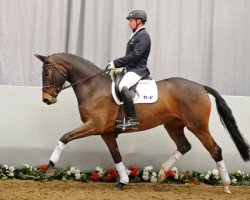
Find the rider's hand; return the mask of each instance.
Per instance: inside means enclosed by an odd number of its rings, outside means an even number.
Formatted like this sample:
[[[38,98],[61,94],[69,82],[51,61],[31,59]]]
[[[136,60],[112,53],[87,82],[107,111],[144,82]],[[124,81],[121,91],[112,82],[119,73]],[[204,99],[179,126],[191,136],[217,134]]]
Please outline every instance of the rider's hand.
[[[114,65],[113,61],[109,61],[107,68],[110,70],[109,74],[113,82],[115,79],[115,71],[116,69]]]
[[[116,69],[115,68],[113,61],[110,61],[108,64],[108,69],[112,70]]]

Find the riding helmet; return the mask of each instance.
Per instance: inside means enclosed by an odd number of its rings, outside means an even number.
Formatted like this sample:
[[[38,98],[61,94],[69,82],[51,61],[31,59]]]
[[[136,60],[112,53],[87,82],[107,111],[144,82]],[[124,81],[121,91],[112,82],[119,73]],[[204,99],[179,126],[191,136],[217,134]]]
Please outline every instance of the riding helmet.
[[[135,19],[141,19],[144,24],[147,20],[147,16],[145,11],[141,10],[134,10],[130,12],[126,19],[128,20],[132,18]]]

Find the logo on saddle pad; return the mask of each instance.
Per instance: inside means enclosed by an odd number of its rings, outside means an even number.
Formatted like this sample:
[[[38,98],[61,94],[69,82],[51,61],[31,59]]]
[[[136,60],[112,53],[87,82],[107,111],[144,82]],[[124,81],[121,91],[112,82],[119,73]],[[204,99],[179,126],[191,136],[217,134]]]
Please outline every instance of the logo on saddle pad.
[[[158,93],[157,86],[154,80],[155,79],[148,79],[144,80],[140,80],[136,86],[131,89],[130,88],[130,93],[132,97],[133,95],[133,100],[135,104],[140,103],[153,103],[157,101],[158,97]],[[119,105],[123,104],[123,103],[117,96],[115,89],[115,82],[112,82],[111,88],[112,92],[112,95],[116,103]]]

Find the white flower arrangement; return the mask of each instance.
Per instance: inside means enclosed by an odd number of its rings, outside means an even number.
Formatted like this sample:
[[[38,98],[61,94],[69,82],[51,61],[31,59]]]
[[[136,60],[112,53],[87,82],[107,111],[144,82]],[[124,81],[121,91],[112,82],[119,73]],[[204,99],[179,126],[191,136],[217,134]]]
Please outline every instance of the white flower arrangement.
[[[238,183],[237,182],[237,179],[235,178],[234,178],[230,181],[234,184]]]
[[[74,175],[76,180],[80,180],[81,176],[81,174],[80,170],[75,168],[76,167],[70,167],[68,171],[67,172],[68,175]]]
[[[220,172],[216,169],[215,168],[212,172],[213,175],[215,179],[219,179],[220,178],[219,173]]]
[[[27,164],[23,164],[22,166],[24,166],[22,167],[30,171],[31,172],[32,171],[36,171],[37,169],[32,166],[31,166]]]
[[[3,167],[6,171],[6,175],[11,178],[12,178],[16,175],[14,174],[15,168],[12,166],[9,167],[8,165],[7,165],[3,165]]]
[[[14,173],[15,169],[12,165],[10,168],[9,166],[9,171],[7,175],[10,177],[14,177],[15,174]]]
[[[216,169],[209,171],[205,174],[200,173],[195,171],[182,173],[178,171],[177,167],[173,167],[166,172],[166,183],[182,183],[195,184],[204,183],[213,185],[217,185],[221,184],[221,179],[219,175],[219,171]],[[40,180],[47,180],[45,176],[44,177],[44,172],[34,167],[27,164],[23,164],[21,168],[17,169],[13,166],[3,165],[0,164],[0,180],[5,180],[13,178],[25,180],[29,179]],[[61,180],[65,181],[70,180],[75,180],[87,182],[87,181],[92,180],[92,174],[82,172],[75,167],[70,167],[63,170],[57,170],[54,175],[52,180]],[[153,166],[146,166],[141,172],[137,167],[133,166],[129,169],[127,169],[127,174],[134,174],[130,177],[133,182],[157,182],[157,173],[153,171]],[[230,174],[231,184],[234,185],[250,185],[250,177],[249,172],[245,173],[239,170],[235,174]],[[94,173],[103,178],[97,181],[106,181],[111,179],[106,179],[111,173],[100,167],[96,167]],[[116,176],[119,175],[115,172]]]
[[[220,178],[219,173],[220,172],[216,169],[212,170],[212,172],[210,171],[209,170],[205,176],[205,179],[208,180],[212,177],[213,177],[213,178],[218,180]]]
[[[205,179],[205,174],[201,173],[199,176],[200,179]]]
[[[212,175],[212,172],[210,171],[208,171],[205,176],[205,179],[208,180],[209,180],[211,175]]]
[[[151,166],[146,166],[143,171],[142,179],[145,181],[156,182],[157,182],[157,173],[153,171],[153,167]]]
[[[95,170],[98,174],[101,178],[104,174],[104,172],[103,168],[102,168],[98,166],[98,167],[95,168]]]
[[[179,177],[179,173],[177,168],[176,167],[172,167],[171,169],[174,174],[174,179],[176,179],[176,181]]]
[[[250,180],[250,178],[249,173],[245,173],[240,170],[236,170],[238,171],[234,174],[230,176],[231,180],[231,183],[235,185],[237,185],[241,183],[242,183],[242,180],[244,183],[244,180]],[[245,181],[244,185],[246,183]]]
[[[147,171],[152,171],[153,169],[153,167],[151,166],[145,166],[144,170]]]
[[[237,172],[235,173],[242,175],[243,173],[242,174],[241,170],[237,170]]]
[[[157,173],[156,172],[152,172],[152,175],[150,179],[150,182],[157,182]]]

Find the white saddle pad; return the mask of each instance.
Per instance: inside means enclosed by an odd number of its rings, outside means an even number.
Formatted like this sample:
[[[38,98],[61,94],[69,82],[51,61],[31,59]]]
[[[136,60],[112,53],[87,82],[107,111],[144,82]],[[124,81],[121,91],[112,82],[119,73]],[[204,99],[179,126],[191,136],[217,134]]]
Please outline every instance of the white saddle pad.
[[[155,79],[150,80],[140,80],[136,88],[137,91],[135,96],[134,99],[133,98],[135,104],[140,103],[153,103],[157,101],[158,97],[158,91],[157,86],[154,80]],[[112,95],[116,103],[119,105],[123,104],[123,102],[119,101],[119,100],[115,92],[115,84],[113,81],[111,86],[112,94]]]

